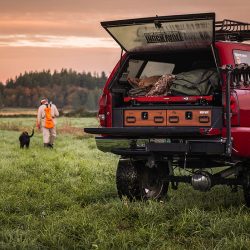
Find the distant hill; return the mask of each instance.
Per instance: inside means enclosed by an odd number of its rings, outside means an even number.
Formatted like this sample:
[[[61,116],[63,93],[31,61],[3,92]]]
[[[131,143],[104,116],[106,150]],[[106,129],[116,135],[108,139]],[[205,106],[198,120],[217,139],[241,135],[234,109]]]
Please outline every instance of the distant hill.
[[[59,72],[57,71],[51,72],[50,70],[38,72],[26,72],[13,79],[8,79],[5,85],[0,83],[0,107],[23,107],[21,108],[37,107],[41,98],[46,97],[62,109],[66,108],[71,109],[84,109],[89,111],[93,111],[97,110],[98,100],[102,89],[107,79],[104,71],[101,75],[88,73],[80,73],[70,69],[63,69]]]

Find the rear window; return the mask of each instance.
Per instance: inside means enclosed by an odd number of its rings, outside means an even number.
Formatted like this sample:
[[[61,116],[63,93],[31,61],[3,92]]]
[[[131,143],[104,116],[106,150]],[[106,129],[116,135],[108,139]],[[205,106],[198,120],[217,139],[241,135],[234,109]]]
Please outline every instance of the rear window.
[[[233,51],[235,64],[238,64],[245,63],[250,65],[250,51],[236,50]]]
[[[141,76],[140,76],[141,78],[148,77],[155,75],[160,76],[165,74],[169,74],[172,73],[175,66],[174,64],[158,62],[154,62],[148,61],[146,65],[142,72]]]
[[[157,75],[161,76],[162,75],[172,73],[175,66],[175,64],[163,62],[148,61],[140,60],[130,60],[129,63],[127,71],[127,77],[131,78],[136,77],[143,78],[152,76]]]

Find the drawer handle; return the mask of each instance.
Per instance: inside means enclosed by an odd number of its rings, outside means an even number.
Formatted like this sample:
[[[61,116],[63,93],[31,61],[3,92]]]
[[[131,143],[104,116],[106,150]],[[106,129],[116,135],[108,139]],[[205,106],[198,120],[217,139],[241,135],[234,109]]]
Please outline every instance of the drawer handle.
[[[209,116],[199,116],[199,122],[202,123],[209,123],[210,121],[210,120]]]
[[[163,123],[164,122],[164,118],[161,116],[155,116],[154,118],[154,122],[157,123]]]
[[[179,121],[179,117],[177,116],[169,116],[169,122],[172,123],[178,123]]]
[[[126,122],[129,123],[135,123],[136,121],[136,117],[132,116],[128,116],[127,118],[126,116]]]

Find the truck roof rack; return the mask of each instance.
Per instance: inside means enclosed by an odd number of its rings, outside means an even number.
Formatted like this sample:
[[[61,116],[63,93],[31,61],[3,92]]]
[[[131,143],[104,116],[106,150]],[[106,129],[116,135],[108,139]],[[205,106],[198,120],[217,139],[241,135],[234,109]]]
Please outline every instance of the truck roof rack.
[[[220,40],[225,41],[234,41],[241,42],[245,41],[250,40],[250,23],[246,23],[232,20],[226,19],[222,20],[224,21],[219,21],[215,22],[215,39],[216,41]]]

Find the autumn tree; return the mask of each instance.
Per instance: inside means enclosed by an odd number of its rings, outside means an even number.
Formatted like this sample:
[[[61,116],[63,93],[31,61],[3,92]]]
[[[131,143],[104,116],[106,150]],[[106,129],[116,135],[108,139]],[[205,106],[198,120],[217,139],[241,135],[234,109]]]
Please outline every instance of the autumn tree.
[[[70,69],[61,69],[61,71],[56,71],[44,70],[40,72],[35,71],[25,72],[14,79],[8,79],[5,85],[0,84],[0,106],[15,107],[35,107],[39,105],[40,98],[46,97],[53,101],[60,108],[83,108],[87,110],[96,110],[100,93],[107,79],[105,72],[104,71],[99,75],[96,71],[92,76],[92,72],[84,72],[80,73]]]

